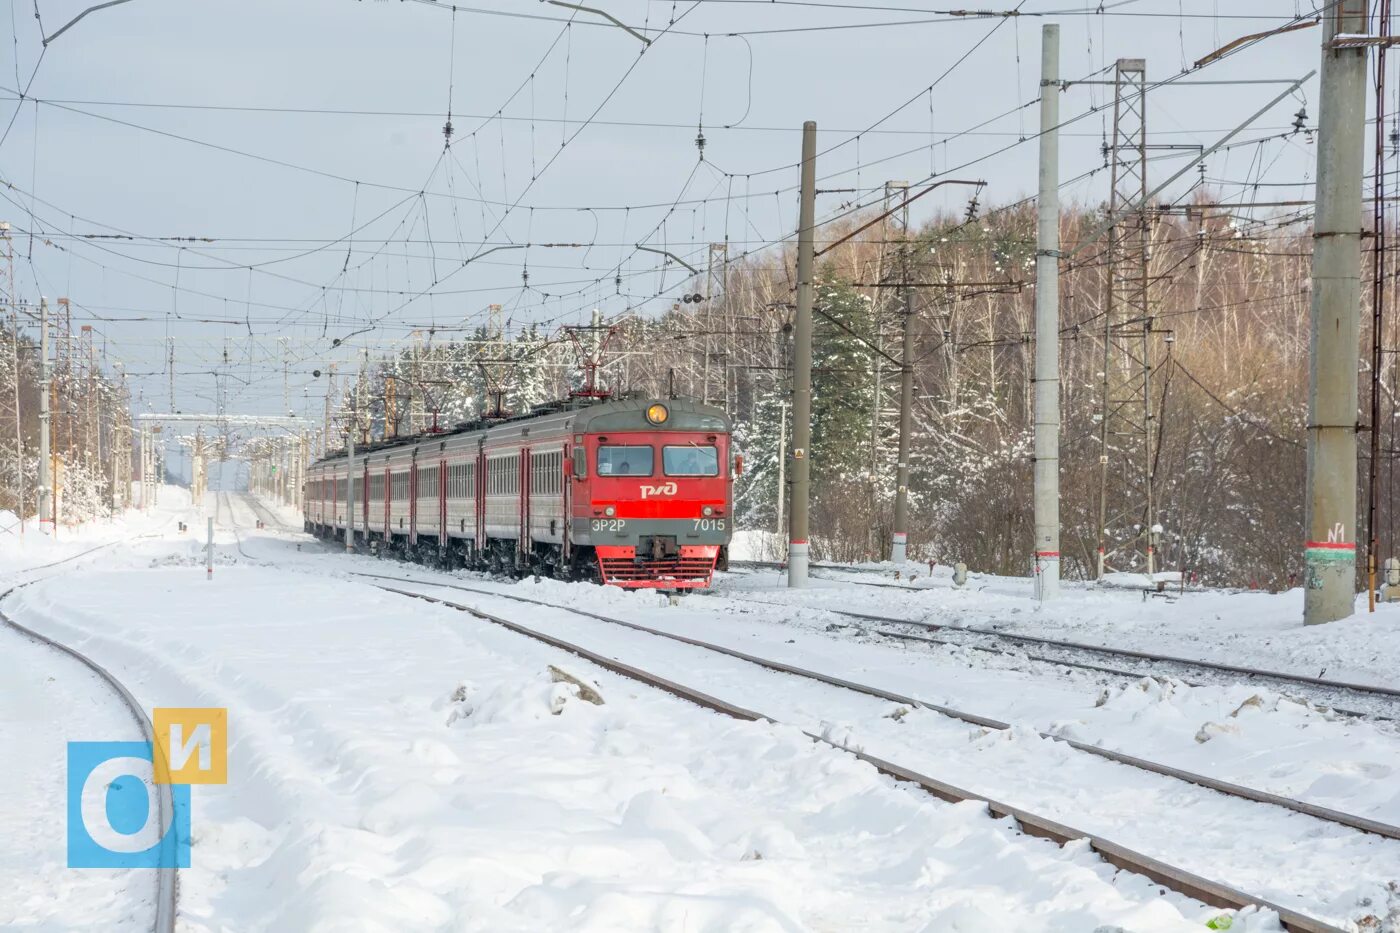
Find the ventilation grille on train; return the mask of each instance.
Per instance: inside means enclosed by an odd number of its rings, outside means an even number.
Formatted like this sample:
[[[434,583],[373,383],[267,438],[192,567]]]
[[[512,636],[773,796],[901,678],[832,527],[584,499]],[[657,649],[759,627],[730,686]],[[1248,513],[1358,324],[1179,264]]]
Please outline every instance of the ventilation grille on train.
[[[604,582],[616,585],[708,586],[715,566],[715,557],[685,557],[669,560],[645,561],[639,564],[630,558],[599,557]]]

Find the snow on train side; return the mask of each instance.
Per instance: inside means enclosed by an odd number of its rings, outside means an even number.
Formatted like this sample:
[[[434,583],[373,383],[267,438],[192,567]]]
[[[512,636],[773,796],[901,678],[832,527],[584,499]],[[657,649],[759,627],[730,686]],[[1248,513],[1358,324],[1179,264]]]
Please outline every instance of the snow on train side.
[[[353,524],[355,544],[422,562],[518,574],[535,572],[566,579],[589,579],[629,588],[687,589],[709,586],[715,568],[724,569],[732,530],[732,485],[742,461],[730,453],[730,424],[721,410],[683,399],[599,401],[578,399],[537,409],[529,415],[465,425],[453,431],[386,441],[356,449],[352,470],[344,450],[311,465],[304,497],[306,530],[323,538],[344,538],[347,521]]]

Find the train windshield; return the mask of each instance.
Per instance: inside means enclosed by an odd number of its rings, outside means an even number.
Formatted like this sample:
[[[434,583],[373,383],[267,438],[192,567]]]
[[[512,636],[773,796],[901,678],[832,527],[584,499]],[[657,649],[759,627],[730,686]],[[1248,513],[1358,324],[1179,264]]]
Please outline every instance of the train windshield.
[[[599,476],[652,476],[654,451],[650,446],[619,446],[599,446],[597,456],[597,471]]]
[[[663,446],[663,469],[667,476],[705,476],[710,477],[719,475],[719,460],[717,447],[711,446],[688,445],[684,446]]]

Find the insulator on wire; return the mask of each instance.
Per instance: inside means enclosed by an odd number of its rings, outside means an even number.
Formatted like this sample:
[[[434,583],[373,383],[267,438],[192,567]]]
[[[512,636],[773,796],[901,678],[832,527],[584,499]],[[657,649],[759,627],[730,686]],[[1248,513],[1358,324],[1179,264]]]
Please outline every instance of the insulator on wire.
[[[697,137],[696,135],[695,141],[699,154],[699,158],[702,162],[704,159],[704,152],[707,141],[702,128],[698,128]]]
[[[1306,127],[1307,115],[1306,107],[1300,107],[1299,111],[1295,114],[1293,125],[1293,133],[1296,134],[1304,131]]]

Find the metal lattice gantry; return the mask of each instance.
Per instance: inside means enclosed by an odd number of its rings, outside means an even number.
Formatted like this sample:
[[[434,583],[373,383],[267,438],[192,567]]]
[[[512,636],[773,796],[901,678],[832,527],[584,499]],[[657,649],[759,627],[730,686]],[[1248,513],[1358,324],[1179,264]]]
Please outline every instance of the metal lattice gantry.
[[[1157,337],[1154,331],[1150,267],[1153,218],[1147,199],[1146,60],[1121,58],[1116,64],[1112,139],[1104,145],[1111,171],[1110,218],[1116,218],[1108,233],[1100,419],[1100,468],[1098,578],[1115,571],[1155,572],[1156,539],[1160,532],[1153,498],[1154,445],[1158,422],[1152,383]]]
[[[141,468],[141,505],[143,509],[158,504],[160,477],[164,471],[162,435],[165,427],[177,425],[210,426],[216,431],[215,436],[205,439],[201,430],[195,435],[199,440],[196,449],[205,461],[217,451],[220,457],[227,455],[227,435],[232,427],[246,427],[279,429],[284,433],[274,441],[279,454],[281,474],[276,492],[287,502],[299,502],[300,488],[309,453],[314,443],[306,435],[315,424],[308,419],[295,416],[251,415],[216,413],[171,413],[139,413],[135,418]],[[193,483],[201,488],[205,485],[204,476],[194,476]]]

